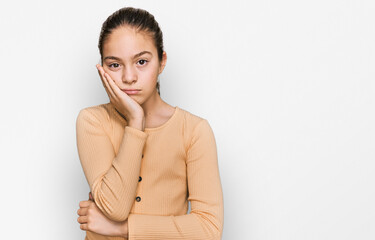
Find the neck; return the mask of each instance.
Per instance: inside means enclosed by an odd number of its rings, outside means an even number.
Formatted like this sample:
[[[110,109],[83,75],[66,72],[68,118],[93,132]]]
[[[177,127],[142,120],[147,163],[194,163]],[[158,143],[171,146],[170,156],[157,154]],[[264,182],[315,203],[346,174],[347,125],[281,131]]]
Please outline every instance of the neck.
[[[148,116],[151,116],[155,114],[167,105],[161,98],[156,89],[154,93],[140,106],[143,108],[145,118],[147,119]]]

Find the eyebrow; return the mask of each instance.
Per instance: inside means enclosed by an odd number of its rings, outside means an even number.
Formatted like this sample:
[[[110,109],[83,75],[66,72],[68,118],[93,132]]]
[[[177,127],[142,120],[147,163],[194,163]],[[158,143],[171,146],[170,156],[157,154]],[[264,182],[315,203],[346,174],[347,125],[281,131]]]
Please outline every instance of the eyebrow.
[[[133,58],[135,58],[139,57],[144,54],[150,54],[152,57],[152,53],[148,51],[143,51],[139,53],[138,53],[133,56]],[[117,57],[113,56],[108,56],[106,57],[102,60],[111,59],[121,61],[121,59]]]

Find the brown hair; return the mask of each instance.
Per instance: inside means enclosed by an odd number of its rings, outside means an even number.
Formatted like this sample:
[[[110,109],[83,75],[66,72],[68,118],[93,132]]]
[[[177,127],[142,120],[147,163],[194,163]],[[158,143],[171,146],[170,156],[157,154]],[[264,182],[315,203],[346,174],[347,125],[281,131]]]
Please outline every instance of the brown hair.
[[[119,27],[126,26],[130,26],[135,28],[139,31],[143,31],[151,36],[154,42],[155,46],[157,50],[159,61],[163,60],[162,59],[163,51],[163,35],[159,25],[152,14],[142,9],[129,7],[125,7],[116,11],[106,19],[102,26],[100,34],[98,46],[101,57],[101,61],[103,61],[103,45],[104,43],[112,32]],[[160,96],[160,84],[158,80],[156,87]]]

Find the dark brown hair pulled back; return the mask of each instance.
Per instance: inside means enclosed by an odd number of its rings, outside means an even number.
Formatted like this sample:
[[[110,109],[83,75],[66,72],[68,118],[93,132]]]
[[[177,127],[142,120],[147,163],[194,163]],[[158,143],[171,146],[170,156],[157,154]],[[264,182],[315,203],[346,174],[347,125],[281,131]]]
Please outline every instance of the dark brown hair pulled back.
[[[159,25],[152,14],[142,9],[130,7],[125,7],[116,11],[106,19],[102,26],[99,38],[98,46],[101,57],[101,61],[103,61],[103,47],[104,43],[112,32],[119,27],[128,26],[136,28],[139,31],[143,31],[151,36],[154,42],[155,46],[157,50],[159,61],[161,61],[164,49],[163,44],[163,35]],[[159,94],[160,94],[160,85],[158,81],[156,86]]]

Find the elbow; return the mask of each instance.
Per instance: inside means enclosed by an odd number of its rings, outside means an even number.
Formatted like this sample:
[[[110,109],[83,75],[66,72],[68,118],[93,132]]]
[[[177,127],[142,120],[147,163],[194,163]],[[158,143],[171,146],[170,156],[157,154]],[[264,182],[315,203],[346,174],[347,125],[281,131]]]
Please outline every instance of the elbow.
[[[203,236],[201,236],[205,239],[220,240],[222,236],[224,222],[223,215],[223,211],[219,211],[217,212],[196,212],[192,214],[194,214],[201,220],[200,222],[205,226],[201,226],[208,231],[202,231],[209,235]]]
[[[224,224],[224,210],[223,201],[222,203],[217,205],[216,209],[212,212],[207,212],[205,213],[205,217],[207,224],[208,225],[209,225],[212,230],[212,239],[217,240],[217,239],[221,240]]]
[[[121,212],[115,211],[110,213],[109,214],[107,217],[112,220],[117,222],[121,222],[126,220],[127,218],[128,220],[129,212]]]
[[[216,240],[220,240],[222,236],[223,228],[223,219],[219,219],[221,220],[218,220],[217,224],[214,228],[213,233],[213,239]]]
[[[106,201],[101,198],[97,198],[99,199],[94,201],[98,207],[105,216],[109,219],[117,222],[121,222],[126,220],[128,218],[130,211],[125,205],[123,205],[119,202],[114,202],[110,204],[110,203]]]
[[[128,201],[120,201],[121,198],[117,197],[113,197],[109,198],[100,191],[96,191],[94,194],[94,200],[97,206],[106,217],[111,220],[118,222],[125,221],[128,217],[130,213],[131,207],[131,203],[128,199]]]

